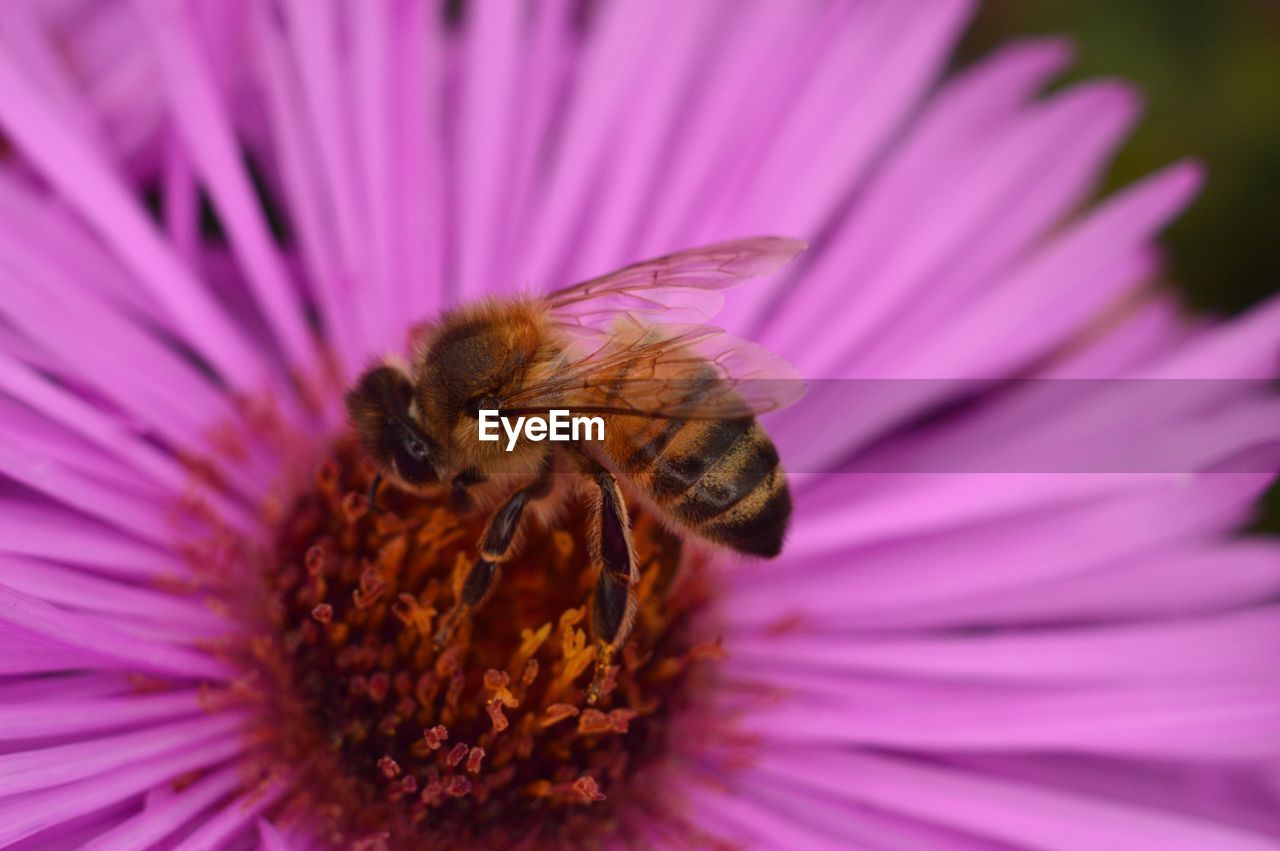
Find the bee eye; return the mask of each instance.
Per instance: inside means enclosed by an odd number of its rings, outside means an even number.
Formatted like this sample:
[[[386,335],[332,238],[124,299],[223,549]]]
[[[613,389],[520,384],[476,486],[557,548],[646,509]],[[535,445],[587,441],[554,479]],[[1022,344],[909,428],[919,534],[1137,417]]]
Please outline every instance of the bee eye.
[[[411,484],[427,484],[438,480],[438,475],[433,465],[431,446],[413,426],[405,422],[397,422],[398,439],[391,440],[391,453],[396,471],[402,479]]]
[[[480,410],[499,410],[499,403],[497,399],[489,395],[478,397],[474,400],[470,410],[471,415],[478,420]]]

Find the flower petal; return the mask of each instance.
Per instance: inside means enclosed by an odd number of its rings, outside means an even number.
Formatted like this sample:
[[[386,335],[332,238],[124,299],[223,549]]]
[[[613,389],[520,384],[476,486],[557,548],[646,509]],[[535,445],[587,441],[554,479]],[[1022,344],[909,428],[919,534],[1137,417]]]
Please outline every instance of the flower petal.
[[[261,387],[264,371],[258,353],[228,316],[167,247],[120,182],[89,144],[78,136],[42,103],[10,60],[0,53],[0,118],[8,137],[59,191],[83,215],[138,274],[138,280],[165,309],[181,336],[218,368],[223,377],[233,385],[250,390]]]
[[[230,737],[238,732],[245,719],[238,713],[224,712],[214,716],[150,726],[140,731],[0,755],[0,794],[9,795],[43,789],[97,776],[102,776],[134,764]]]
[[[292,283],[288,279],[284,264],[268,232],[265,219],[238,153],[232,129],[219,101],[216,82],[180,4],[164,0],[138,0],[137,6],[169,96],[170,114],[185,143],[184,148],[201,176],[227,227],[232,246],[245,272],[256,301],[287,359],[295,368],[307,368],[315,361],[316,349],[305,325]]]
[[[768,760],[768,769],[783,782],[789,781],[806,788],[815,784],[825,771],[840,777],[858,777],[858,783],[821,786],[863,804],[903,813],[1022,847],[1054,849],[1095,848],[1137,849],[1155,847],[1193,851],[1210,848],[1226,851],[1261,851],[1275,847],[1273,840],[1249,831],[1186,816],[1176,810],[1161,810],[1005,782],[894,757],[806,752],[804,764],[794,759]]]
[[[216,765],[236,755],[243,746],[234,738],[225,737],[219,740],[189,744],[201,746],[176,750],[163,756],[126,765],[112,773],[110,783],[94,776],[30,794],[16,796],[0,802],[0,842],[12,843],[68,821],[79,815],[98,811],[115,803],[129,799],[185,773]],[[225,769],[225,777],[233,776],[239,782],[239,768]],[[131,847],[107,843],[106,848]],[[137,835],[147,836],[148,832],[139,830]]]
[[[19,637],[37,640],[60,650],[76,651],[82,654],[86,667],[104,663],[110,666],[122,666],[128,670],[145,670],[177,677],[195,677],[222,680],[232,675],[227,666],[207,655],[181,647],[135,638],[114,630],[86,614],[73,614],[18,592],[4,585],[0,585],[0,627],[17,633]]]
[[[214,804],[228,797],[243,783],[242,773],[236,766],[211,771],[180,791],[167,795],[150,795],[143,811],[98,836],[84,847],[84,851],[107,851],[120,848],[145,848],[163,839]]]

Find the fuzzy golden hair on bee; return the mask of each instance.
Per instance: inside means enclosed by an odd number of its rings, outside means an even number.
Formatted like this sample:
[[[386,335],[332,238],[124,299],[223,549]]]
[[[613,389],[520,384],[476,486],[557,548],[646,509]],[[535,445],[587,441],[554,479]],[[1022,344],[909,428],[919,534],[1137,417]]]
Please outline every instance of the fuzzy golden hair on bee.
[[[564,476],[575,477],[591,518],[588,543],[598,574],[592,610],[597,672],[589,699],[597,699],[602,679],[635,620],[637,571],[626,494],[647,504],[661,521],[692,541],[763,558],[779,554],[792,507],[790,495],[774,444],[754,417],[792,402],[803,386],[776,356],[705,323],[668,321],[709,316],[720,305],[722,289],[777,269],[805,247],[794,240],[765,237],[721,243],[642,262],[543,296],[483,300],[451,310],[418,328],[408,370],[383,362],[365,373],[348,395],[348,409],[360,440],[391,483],[410,489],[450,487],[458,500],[492,512],[477,545],[477,557],[453,609],[443,620],[435,641],[446,644],[458,622],[486,600],[505,563],[520,550],[530,516],[554,517],[572,489],[557,484]],[[531,430],[505,444],[480,440],[481,412],[518,415],[522,421],[547,419],[558,409],[592,412],[601,418],[603,440],[544,441]]]

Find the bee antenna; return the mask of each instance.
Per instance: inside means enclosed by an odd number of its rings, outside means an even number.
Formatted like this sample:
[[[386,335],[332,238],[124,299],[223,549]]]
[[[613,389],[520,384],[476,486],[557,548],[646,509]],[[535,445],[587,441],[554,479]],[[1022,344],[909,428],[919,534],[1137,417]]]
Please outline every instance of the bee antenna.
[[[371,509],[376,510],[378,493],[380,489],[383,479],[382,473],[378,472],[373,479],[370,485],[367,496],[367,501]]]

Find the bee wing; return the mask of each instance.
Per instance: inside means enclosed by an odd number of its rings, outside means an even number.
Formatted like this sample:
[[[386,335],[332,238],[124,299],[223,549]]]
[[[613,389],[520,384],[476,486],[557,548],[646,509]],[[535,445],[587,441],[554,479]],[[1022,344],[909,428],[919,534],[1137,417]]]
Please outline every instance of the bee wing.
[[[752,237],[712,244],[633,264],[611,273],[550,293],[545,300],[557,324],[565,328],[605,328],[620,316],[661,315],[667,322],[704,322],[716,314],[723,305],[723,298],[718,291],[734,286],[748,279],[769,274],[793,258],[808,246],[802,241],[778,237]]]
[[[574,340],[551,378],[529,384],[503,400],[504,413],[537,412],[566,407],[576,413],[620,414],[677,419],[734,419],[766,413],[790,405],[804,393],[803,383],[789,363],[762,347],[710,326],[700,325],[646,327],[625,319],[610,332],[583,333]]]

